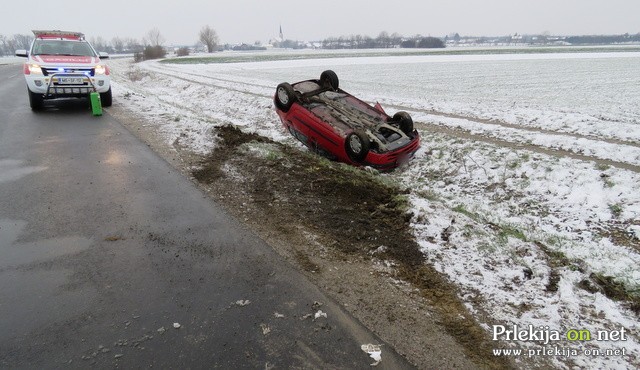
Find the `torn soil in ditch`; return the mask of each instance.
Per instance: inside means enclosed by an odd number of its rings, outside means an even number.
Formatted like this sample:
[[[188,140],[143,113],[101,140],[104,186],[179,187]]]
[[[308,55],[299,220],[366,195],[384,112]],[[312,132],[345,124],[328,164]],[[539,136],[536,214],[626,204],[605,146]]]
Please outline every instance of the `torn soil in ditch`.
[[[457,297],[455,286],[428,264],[410,230],[409,223],[412,215],[407,212],[406,191],[386,182],[383,177],[345,165],[325,160],[315,155],[271,141],[255,134],[246,134],[233,127],[226,126],[218,129],[218,144],[215,150],[203,159],[192,172],[193,177],[232,213],[252,227],[283,256],[306,272],[307,276],[345,306],[350,312],[420,367],[433,367],[433,353],[429,353],[429,347],[439,346],[433,338],[435,328],[421,330],[421,317],[428,317],[428,321],[435,321],[462,349],[466,358],[459,363],[453,358],[461,354],[451,353],[451,360],[443,360],[442,367],[467,367],[470,361],[474,367],[496,369],[514,367],[506,359],[492,356],[492,343],[487,332],[481,328]],[[398,282],[391,288],[383,288],[379,282],[385,280]]]

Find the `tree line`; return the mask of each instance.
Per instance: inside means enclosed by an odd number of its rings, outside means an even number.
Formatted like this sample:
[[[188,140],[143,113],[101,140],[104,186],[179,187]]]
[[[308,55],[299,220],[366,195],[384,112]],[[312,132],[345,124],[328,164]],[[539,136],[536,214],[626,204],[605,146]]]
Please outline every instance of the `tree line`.
[[[318,42],[309,43],[291,40],[284,40],[273,42],[273,47],[297,49],[310,47],[328,49],[365,49],[388,48],[443,48],[449,42],[458,43],[462,38],[457,34],[451,37],[441,38],[417,35],[409,37],[405,37],[397,33],[390,34],[383,30],[376,38],[365,35],[357,35],[334,37],[330,37]],[[165,40],[158,29],[154,28],[146,33],[142,39],[114,37],[110,41],[99,37],[92,37],[88,39],[96,50],[115,54],[132,53],[140,60],[166,57],[167,51],[163,45]],[[559,41],[574,45],[587,45],[594,44],[599,45],[625,43],[640,43],[640,33],[633,35],[627,33],[622,35],[598,35],[553,37],[553,41]],[[17,49],[29,49],[30,45],[33,40],[33,35],[15,34],[10,36],[0,35],[0,56],[7,56],[14,55]],[[474,42],[481,43],[486,42],[544,44],[550,41],[548,35],[536,35],[518,36],[517,40],[511,35],[495,38],[482,37],[472,38]],[[219,39],[214,29],[207,25],[200,30],[195,48],[203,48],[209,53],[219,50]],[[175,51],[179,55],[189,55],[189,48],[184,47]]]
[[[585,36],[573,36],[567,37],[563,40],[573,45],[598,45],[613,44],[632,43],[636,43],[640,42],[640,33],[633,35],[627,33],[622,35],[607,35]]]
[[[156,57],[162,57],[167,54],[164,47],[165,39],[157,28],[153,28],[146,33],[142,39],[114,37],[110,41],[99,36],[87,38],[88,40],[97,51],[106,52],[114,54],[141,53],[149,58]],[[0,56],[9,56],[14,55],[16,50],[23,49],[28,50],[34,38],[34,35],[20,34],[15,34],[10,36],[0,35]],[[209,53],[217,50],[219,40],[216,31],[208,25],[202,28],[198,35],[198,42],[195,44],[202,45]],[[189,48],[181,48],[183,54]]]
[[[0,35],[0,56],[10,55],[14,55],[15,51],[21,49],[29,49],[31,43],[33,39],[33,35],[15,34],[11,36]]]
[[[336,37],[331,37],[323,40],[318,46],[324,49],[364,49],[387,48],[443,48],[448,43],[456,43],[470,40],[475,43],[492,43],[511,44],[516,43],[538,45],[550,44],[554,42],[572,45],[612,45],[619,44],[640,43],[640,33],[634,35],[627,33],[620,35],[597,35],[575,36],[558,36],[552,37],[548,34],[536,35],[511,35],[496,37],[476,37],[470,36],[462,37],[458,34],[441,38],[417,35],[410,37],[404,37],[396,33],[390,34],[382,32],[375,38],[362,35],[356,35]],[[293,48],[304,48],[305,44],[289,40],[281,42],[282,47]]]
[[[434,37],[417,35],[410,37],[405,37],[397,33],[390,34],[383,30],[376,38],[364,35],[357,35],[334,37],[329,37],[321,42],[322,49],[365,49],[388,48],[444,48],[445,44],[442,39]]]
[[[111,53],[130,53],[142,50],[144,47],[144,41],[141,42],[133,38],[125,38],[115,37],[110,40],[106,40],[101,37],[92,37],[88,39],[96,50]],[[34,38],[34,35],[20,34],[15,34],[11,36],[0,35],[0,56],[5,56],[14,55],[16,50],[24,49],[28,50]]]

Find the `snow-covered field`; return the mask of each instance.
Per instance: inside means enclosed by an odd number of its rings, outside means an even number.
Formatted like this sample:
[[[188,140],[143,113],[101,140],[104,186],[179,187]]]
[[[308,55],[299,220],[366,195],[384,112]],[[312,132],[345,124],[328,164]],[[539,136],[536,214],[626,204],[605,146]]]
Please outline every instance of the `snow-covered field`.
[[[459,286],[462,298],[491,334],[494,324],[563,332],[562,340],[544,343],[534,340],[496,341],[496,348],[559,349],[569,351],[563,355],[536,355],[561,367],[598,368],[631,368],[640,366],[639,322],[636,314],[596,290],[590,280],[611,277],[631,294],[640,295],[640,52],[473,55],[414,55],[362,56],[314,59],[307,51],[303,59],[253,62],[198,64],[132,63],[130,59],[113,60],[114,102],[139,112],[165,136],[168,144],[178,143],[201,153],[211,150],[210,128],[228,123],[290,145],[299,145],[282,129],[271,100],[276,84],[318,77],[325,68],[337,72],[342,88],[370,102],[379,101],[389,114],[401,109],[411,113],[423,139],[422,148],[410,166],[385,175],[411,189],[414,232],[429,261]],[[626,329],[626,341],[594,340],[597,331]],[[568,341],[565,335],[570,329],[591,331],[594,341]],[[588,355],[583,351],[615,349],[624,350],[624,355]]]

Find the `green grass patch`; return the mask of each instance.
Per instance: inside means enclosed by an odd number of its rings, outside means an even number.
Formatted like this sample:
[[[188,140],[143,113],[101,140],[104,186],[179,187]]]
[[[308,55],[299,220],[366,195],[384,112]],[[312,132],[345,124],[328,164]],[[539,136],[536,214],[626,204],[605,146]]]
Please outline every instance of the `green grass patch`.
[[[513,225],[500,225],[500,229],[498,233],[498,238],[501,243],[506,243],[510,237],[518,239],[526,242],[527,240],[526,235],[519,229]]]
[[[640,296],[637,289],[633,291],[627,288],[625,284],[617,280],[616,278],[599,273],[592,273],[589,277],[602,291],[609,298],[616,301],[627,301],[631,306],[631,308],[637,312],[640,310]]]
[[[547,245],[551,245],[557,247],[559,247],[568,241],[566,239],[556,235],[550,235],[545,238],[544,243]]]
[[[494,245],[490,243],[486,242],[480,242],[477,247],[478,251],[486,253],[494,253],[497,251],[497,247]]]
[[[613,216],[617,218],[621,215],[623,210],[622,206],[618,203],[614,204],[610,204],[609,206],[609,209]]]
[[[511,170],[515,170],[516,168],[520,167],[521,163],[519,160],[516,160],[508,162],[506,167]]]
[[[477,236],[479,232],[478,231],[474,226],[468,224],[463,226],[462,234],[465,238],[470,239]]]
[[[461,204],[457,204],[459,205],[454,206],[451,210],[455,212],[460,213],[464,215],[477,222],[480,222],[480,217],[479,215],[468,210],[467,210],[465,206]]]
[[[393,204],[394,208],[398,209],[402,212],[407,212],[410,208],[411,205],[409,200],[409,196],[405,194],[398,194],[393,197]]]
[[[432,202],[437,202],[442,201],[440,197],[437,193],[432,190],[427,189],[425,190],[419,190],[416,194],[421,197]]]
[[[545,244],[538,241],[534,241],[534,244],[547,256],[549,263],[550,267],[554,268],[567,267],[573,270],[575,269],[574,266],[575,264],[561,251],[552,249]]]
[[[282,154],[281,152],[273,151],[269,151],[266,156],[265,158],[270,161],[277,161],[281,159],[282,159]]]
[[[608,178],[604,178],[603,180],[605,188],[613,188],[615,186],[615,182]]]

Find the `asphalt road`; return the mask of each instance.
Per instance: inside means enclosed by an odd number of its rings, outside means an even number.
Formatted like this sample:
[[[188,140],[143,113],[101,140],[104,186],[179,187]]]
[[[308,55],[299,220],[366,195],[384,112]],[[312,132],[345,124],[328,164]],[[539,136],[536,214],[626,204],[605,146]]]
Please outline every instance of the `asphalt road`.
[[[0,66],[0,368],[139,368],[143,367],[166,368],[369,368],[373,360],[360,348],[363,343],[383,343],[276,255],[270,247],[246,230],[109,115],[93,117],[86,101],[70,101],[38,113],[31,113],[20,66]],[[394,369],[411,367],[388,346],[382,345],[382,368]],[[328,317],[304,318],[321,310]]]

